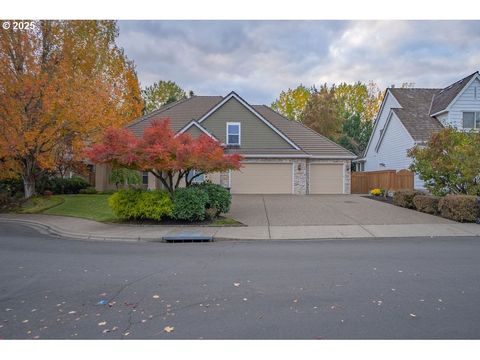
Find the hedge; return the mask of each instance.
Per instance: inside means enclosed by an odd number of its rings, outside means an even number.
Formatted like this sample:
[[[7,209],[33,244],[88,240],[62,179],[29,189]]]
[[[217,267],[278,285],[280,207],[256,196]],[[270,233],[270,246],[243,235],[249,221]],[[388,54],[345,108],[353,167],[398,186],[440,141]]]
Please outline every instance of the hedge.
[[[231,195],[229,191],[221,185],[205,182],[197,185],[193,185],[193,187],[197,187],[204,190],[207,194],[208,200],[205,206],[207,210],[211,210],[211,214],[215,217],[222,213],[226,213],[230,210],[231,200]]]
[[[436,215],[439,213],[438,206],[439,200],[442,198],[435,196],[421,195],[417,195],[413,197],[413,202],[417,210],[423,212],[430,214]]]
[[[415,209],[416,208],[414,203],[413,202],[414,197],[418,195],[422,195],[422,193],[417,191],[401,190],[399,190],[394,193],[393,200],[393,202],[395,205],[411,209]]]
[[[200,221],[205,220],[206,214],[206,205],[209,199],[206,191],[198,186],[190,186],[190,187],[175,189],[173,200],[173,208],[172,212],[173,218],[178,220],[195,221]]]
[[[480,215],[479,202],[478,197],[469,195],[448,195],[440,199],[438,206],[441,216],[449,219],[461,222],[476,222]]]
[[[168,193],[164,191],[154,190],[156,191],[148,191],[137,189],[131,189],[129,190],[121,190],[115,193],[108,198],[109,205],[116,216],[123,219],[139,219],[160,220],[165,217],[170,217],[172,214],[172,201]]]

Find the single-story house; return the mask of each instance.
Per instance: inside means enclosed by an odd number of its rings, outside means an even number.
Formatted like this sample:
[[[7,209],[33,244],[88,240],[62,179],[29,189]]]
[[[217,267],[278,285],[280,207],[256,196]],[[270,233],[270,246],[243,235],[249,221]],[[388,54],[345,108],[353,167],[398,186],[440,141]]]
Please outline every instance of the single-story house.
[[[480,75],[478,71],[444,88],[388,88],[376,118],[373,131],[363,157],[356,160],[357,169],[361,171],[396,170],[407,169],[413,160],[407,156],[407,151],[416,145],[424,145],[433,133],[448,126],[467,131],[480,129]],[[414,183],[416,189],[424,189],[424,183],[416,174]]]
[[[174,131],[188,133],[195,137],[204,134],[212,136],[224,144],[226,153],[239,153],[244,157],[243,166],[239,171],[209,174],[196,178],[200,181],[207,179],[230,189],[232,194],[350,194],[350,175],[351,161],[357,157],[339,145],[298,122],[289,120],[265,105],[251,105],[234,92],[224,96],[195,96],[166,105],[134,121],[126,127],[137,136],[142,136],[144,129],[150,125],[152,121],[169,118]],[[109,166],[99,164],[96,168],[96,188],[100,191],[113,189],[114,185],[108,183]],[[159,181],[152,174],[143,174],[143,180],[146,187],[153,189],[161,188]]]

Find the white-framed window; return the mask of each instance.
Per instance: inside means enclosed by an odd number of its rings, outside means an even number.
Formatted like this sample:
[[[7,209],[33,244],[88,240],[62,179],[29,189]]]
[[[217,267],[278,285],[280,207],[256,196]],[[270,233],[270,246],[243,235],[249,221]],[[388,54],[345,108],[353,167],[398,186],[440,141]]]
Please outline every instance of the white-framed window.
[[[480,112],[463,112],[463,128],[466,129],[480,129]]]
[[[241,124],[238,122],[227,122],[226,127],[226,139],[227,145],[240,145],[241,143]]]
[[[205,174],[202,174],[195,178],[194,178],[192,182],[195,183],[203,183],[205,179]],[[191,181],[191,180],[198,172],[195,170],[191,170],[187,175],[187,181]]]

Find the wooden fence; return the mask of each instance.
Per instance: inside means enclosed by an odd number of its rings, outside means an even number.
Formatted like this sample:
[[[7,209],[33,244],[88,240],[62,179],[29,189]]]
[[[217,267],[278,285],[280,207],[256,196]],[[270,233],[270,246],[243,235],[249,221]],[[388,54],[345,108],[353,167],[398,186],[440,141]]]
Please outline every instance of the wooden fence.
[[[413,190],[414,186],[414,174],[408,170],[401,170],[397,172],[396,170],[381,170],[383,171],[360,172],[352,172],[351,177],[351,194],[364,194],[369,193],[369,191],[375,188],[379,188],[389,190]]]

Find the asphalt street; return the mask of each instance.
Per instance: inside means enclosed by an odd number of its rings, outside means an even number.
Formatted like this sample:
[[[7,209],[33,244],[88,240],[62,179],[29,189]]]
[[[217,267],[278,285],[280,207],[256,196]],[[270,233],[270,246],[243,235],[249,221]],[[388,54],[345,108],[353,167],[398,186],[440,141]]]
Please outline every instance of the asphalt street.
[[[0,230],[0,338],[7,339],[380,339],[480,339],[480,238],[470,237],[447,238],[363,239],[320,241],[278,241],[198,243],[179,244],[93,242],[55,238],[24,226],[2,223]]]

